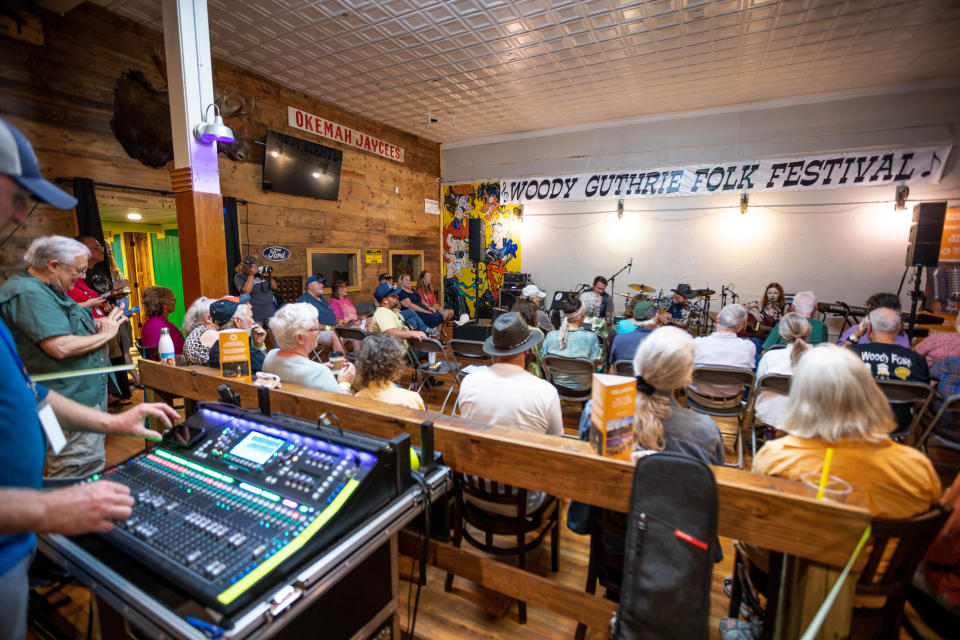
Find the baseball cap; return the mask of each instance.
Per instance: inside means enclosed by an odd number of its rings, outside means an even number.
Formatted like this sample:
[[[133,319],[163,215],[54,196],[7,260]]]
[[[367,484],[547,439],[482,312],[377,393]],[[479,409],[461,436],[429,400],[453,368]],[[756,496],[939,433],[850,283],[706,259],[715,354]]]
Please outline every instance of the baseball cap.
[[[522,290],[520,295],[524,298],[530,298],[535,297],[542,298],[546,298],[546,293],[541,290],[534,284],[527,284]]]
[[[399,288],[387,283],[381,283],[376,288],[374,292],[374,297],[379,301],[388,296],[397,296],[399,293]]]
[[[650,320],[656,315],[658,308],[651,301],[640,300],[633,306],[633,318],[637,320]]]
[[[316,275],[310,275],[306,280],[305,285],[309,286],[308,285],[315,282],[325,283],[326,279],[322,276]]]
[[[249,302],[250,298],[249,294],[243,294],[239,296],[225,296],[213,302],[210,306],[210,315],[212,320],[220,326],[230,320],[235,314],[239,305]]]
[[[70,209],[76,206],[78,200],[42,177],[36,157],[30,144],[20,132],[0,117],[0,174],[6,174],[22,187],[28,190],[38,199],[60,209]]]

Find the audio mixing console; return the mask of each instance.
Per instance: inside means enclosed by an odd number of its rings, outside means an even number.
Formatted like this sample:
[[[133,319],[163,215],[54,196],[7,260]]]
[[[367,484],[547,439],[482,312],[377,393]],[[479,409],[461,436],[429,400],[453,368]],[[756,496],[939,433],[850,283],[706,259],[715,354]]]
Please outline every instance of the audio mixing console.
[[[409,439],[405,435],[389,441],[349,432],[318,431],[303,421],[285,417],[266,417],[227,405],[202,402],[195,413],[173,432],[176,437],[86,479],[87,483],[105,479],[128,485],[135,499],[132,515],[104,537],[179,586],[199,602],[228,615],[269,589],[299,565],[299,561],[313,556],[407,487],[402,479],[409,476]]]

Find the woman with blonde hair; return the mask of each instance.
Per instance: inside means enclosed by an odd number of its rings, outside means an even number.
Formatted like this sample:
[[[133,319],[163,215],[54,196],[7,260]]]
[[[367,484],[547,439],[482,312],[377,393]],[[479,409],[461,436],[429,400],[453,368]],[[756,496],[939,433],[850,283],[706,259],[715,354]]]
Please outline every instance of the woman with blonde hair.
[[[835,449],[829,474],[847,481],[853,488],[845,503],[868,508],[874,517],[893,519],[907,518],[927,510],[937,501],[941,493],[940,482],[929,460],[920,451],[891,441],[888,435],[896,426],[888,401],[874,380],[871,372],[855,354],[846,349],[830,345],[811,349],[798,363],[793,376],[788,403],[780,428],[790,435],[766,443],[758,452],[753,465],[754,472],[799,480],[804,473],[821,471],[827,447]]]
[[[548,332],[541,345],[541,353],[543,357],[554,355],[572,358],[584,358],[599,364],[603,357],[603,353],[598,336],[582,326],[586,317],[587,309],[581,301],[577,300],[571,306],[564,310],[564,317],[559,330]],[[559,374],[553,375],[553,382],[561,386],[577,390],[589,389],[592,384],[592,374]]]
[[[183,350],[186,361],[190,364],[197,365],[206,365],[209,360],[209,350],[218,339],[218,328],[210,315],[210,306],[215,300],[202,296],[191,304],[184,317],[182,328],[186,337]]]
[[[785,348],[770,350],[763,355],[758,364],[756,374],[757,380],[768,374],[791,375],[800,359],[811,348],[805,341],[811,331],[811,326],[804,317],[796,313],[787,313],[780,321],[780,334],[788,344]],[[763,391],[756,400],[755,409],[757,417],[764,423],[779,428],[787,403],[787,396],[769,391]]]
[[[674,327],[661,327],[652,332],[639,346],[633,360],[634,371],[637,381],[634,422],[635,449],[660,451],[667,450],[688,454],[708,464],[721,465],[725,459],[722,438],[715,422],[709,417],[680,406],[674,396],[674,391],[688,385],[692,378],[695,346],[693,339],[687,331]]]

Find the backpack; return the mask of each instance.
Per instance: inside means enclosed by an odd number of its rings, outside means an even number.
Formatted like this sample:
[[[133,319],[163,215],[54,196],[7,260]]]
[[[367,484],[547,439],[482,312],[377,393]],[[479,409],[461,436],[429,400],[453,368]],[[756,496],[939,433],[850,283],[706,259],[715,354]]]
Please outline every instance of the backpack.
[[[639,459],[634,473],[625,546],[620,608],[616,617],[613,635],[617,640],[631,640],[637,638],[703,639],[709,637],[710,587],[718,542],[717,535],[718,504],[715,478],[708,465],[687,455],[669,452],[656,452]]]

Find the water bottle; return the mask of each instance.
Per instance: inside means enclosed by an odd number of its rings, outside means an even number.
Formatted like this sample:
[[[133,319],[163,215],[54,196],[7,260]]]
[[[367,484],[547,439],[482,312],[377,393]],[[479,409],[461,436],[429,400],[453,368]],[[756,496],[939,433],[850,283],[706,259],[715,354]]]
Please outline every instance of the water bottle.
[[[161,335],[158,344],[159,357],[161,362],[167,364],[176,365],[176,360],[174,346],[168,327],[163,327],[161,330]]]

